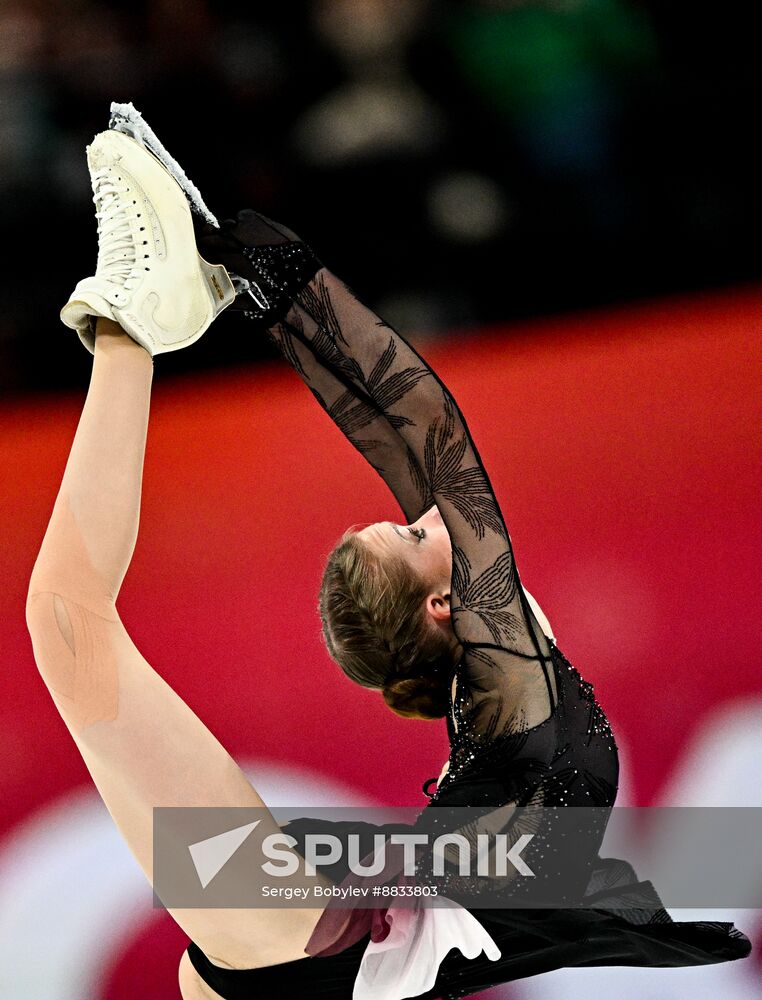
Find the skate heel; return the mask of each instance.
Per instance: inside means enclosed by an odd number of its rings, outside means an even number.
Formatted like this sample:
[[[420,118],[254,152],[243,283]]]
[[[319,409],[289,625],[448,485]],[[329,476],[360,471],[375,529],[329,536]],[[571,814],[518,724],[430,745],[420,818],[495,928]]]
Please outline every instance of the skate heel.
[[[236,292],[226,268],[222,265],[212,265],[198,254],[199,266],[211,299],[215,316],[217,315],[233,302],[236,296]]]

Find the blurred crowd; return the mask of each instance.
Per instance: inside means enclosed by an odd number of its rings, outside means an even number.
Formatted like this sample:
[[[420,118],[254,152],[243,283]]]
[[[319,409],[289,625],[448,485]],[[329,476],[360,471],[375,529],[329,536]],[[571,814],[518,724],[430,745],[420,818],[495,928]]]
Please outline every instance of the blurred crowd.
[[[757,37],[745,8],[598,0],[287,0],[269,5],[201,0],[138,0],[130,5],[87,0],[0,2],[0,217],[6,237],[0,286],[0,389],[12,392],[66,387],[86,381],[89,360],[56,317],[75,282],[95,267],[95,226],[83,147],[107,122],[110,101],[133,102],[200,189],[209,207],[222,219],[244,206],[256,208],[300,232],[323,260],[391,323],[412,337],[650,295],[759,278],[760,267],[751,237],[759,220],[756,142],[757,99],[762,83]],[[203,338],[193,350],[164,359],[176,371],[271,357],[272,348],[237,319],[241,337]]]

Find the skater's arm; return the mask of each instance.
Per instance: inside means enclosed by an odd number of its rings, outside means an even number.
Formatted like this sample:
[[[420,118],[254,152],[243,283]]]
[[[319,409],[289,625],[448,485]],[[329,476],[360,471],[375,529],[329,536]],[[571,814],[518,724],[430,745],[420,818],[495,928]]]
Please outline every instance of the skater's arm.
[[[311,347],[323,362],[373,400],[422,470],[428,492],[439,509],[451,539],[453,555],[451,606],[453,628],[463,647],[467,692],[464,723],[476,738],[487,742],[509,729],[535,725],[547,718],[555,704],[555,679],[536,662],[546,656],[547,647],[521,587],[508,532],[488,478],[465,421],[449,390],[416,351],[395,331],[358,300],[341,281],[324,268],[296,295],[284,321],[294,338]],[[425,546],[425,538],[408,544]]]
[[[420,511],[435,502],[449,533],[453,552],[451,599],[453,628],[462,646],[470,701],[466,723],[476,737],[488,742],[510,727],[532,725],[546,719],[555,702],[554,678],[536,662],[547,657],[547,645],[521,587],[509,535],[490,483],[459,408],[443,383],[409,344],[361,302],[338,278],[325,268],[293,231],[246,209],[216,231],[208,227],[200,235],[201,251],[250,281],[264,307],[242,295],[243,308],[249,316],[270,327],[286,347],[285,356],[298,372],[308,350],[340,384],[346,386],[357,400],[369,401],[397,436],[401,444],[384,451],[384,476],[388,483],[410,483],[412,467],[422,478]]]
[[[280,323],[268,331],[271,339],[304,382],[317,401],[348,440],[382,478],[396,499],[408,523],[417,520],[433,503],[426,479],[415,457],[374,400],[336,368],[326,365],[310,344],[306,343],[287,323]]]
[[[244,210],[233,220],[224,221],[219,228],[195,219],[197,241],[200,252],[209,260],[219,261],[232,272],[252,282],[252,293],[240,295],[231,308],[257,321],[329,416],[349,441],[385,481],[409,522],[417,520],[433,503],[426,481],[417,461],[373,398],[348,375],[341,355],[334,353],[329,360],[319,344],[312,344],[300,337],[298,330],[282,320],[290,298],[289,289],[301,287],[319,270],[320,262],[292,231],[250,210]]]

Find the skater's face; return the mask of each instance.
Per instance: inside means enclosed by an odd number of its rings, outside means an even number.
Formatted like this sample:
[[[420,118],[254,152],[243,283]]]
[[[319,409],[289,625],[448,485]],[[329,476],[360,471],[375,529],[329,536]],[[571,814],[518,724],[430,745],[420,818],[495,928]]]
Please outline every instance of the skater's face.
[[[357,535],[381,557],[390,552],[402,557],[416,574],[424,579],[430,592],[427,601],[427,610],[437,620],[443,622],[450,619],[450,594],[452,567],[452,549],[449,535],[437,507],[433,506],[416,521],[408,525],[391,522],[380,522],[367,526]]]

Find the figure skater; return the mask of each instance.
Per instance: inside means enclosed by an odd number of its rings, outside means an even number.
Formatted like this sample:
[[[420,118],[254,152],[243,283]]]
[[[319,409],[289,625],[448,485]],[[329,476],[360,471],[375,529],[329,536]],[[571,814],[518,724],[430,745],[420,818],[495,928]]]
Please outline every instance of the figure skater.
[[[200,197],[165,151],[117,116],[87,151],[100,237],[96,274],[79,283],[61,315],[94,355],[91,382],[57,498],[30,581],[27,618],[38,668],[115,822],[151,883],[154,806],[253,806],[265,810],[258,836],[281,832],[266,805],[224,748],[139,653],[121,621],[115,603],[136,542],[154,355],[187,346],[199,338],[224,308],[243,312],[270,335],[340,429],[387,482],[404,512],[401,521],[382,521],[344,535],[328,558],[318,600],[329,654],[353,681],[379,691],[391,710],[411,719],[446,719],[451,752],[422,816],[436,817],[445,805],[505,810],[536,806],[614,806],[618,780],[617,744],[589,685],[558,649],[546,617],[520,583],[506,526],[467,426],[451,394],[416,352],[354,296],[291,231],[249,210],[221,226],[199,208]],[[596,903],[585,908],[481,909],[477,895],[450,920],[443,909],[424,909],[390,961],[380,961],[378,912],[317,906],[283,909],[169,909],[192,941],[180,960],[179,983],[184,1000],[270,996],[344,998],[463,997],[502,982],[566,966],[613,965],[674,966],[706,964],[741,958],[750,952],[750,941],[730,922],[673,922],[654,891],[623,860],[599,858],[596,845],[579,870],[578,895]],[[302,865],[297,821],[293,857]]]

